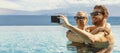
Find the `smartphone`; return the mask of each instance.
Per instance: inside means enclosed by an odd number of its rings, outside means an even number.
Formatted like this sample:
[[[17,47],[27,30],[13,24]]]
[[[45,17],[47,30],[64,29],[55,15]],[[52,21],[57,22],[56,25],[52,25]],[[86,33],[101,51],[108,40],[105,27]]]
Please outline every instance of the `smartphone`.
[[[60,19],[57,17],[61,17],[59,16],[51,16],[51,22],[54,23],[60,23]]]

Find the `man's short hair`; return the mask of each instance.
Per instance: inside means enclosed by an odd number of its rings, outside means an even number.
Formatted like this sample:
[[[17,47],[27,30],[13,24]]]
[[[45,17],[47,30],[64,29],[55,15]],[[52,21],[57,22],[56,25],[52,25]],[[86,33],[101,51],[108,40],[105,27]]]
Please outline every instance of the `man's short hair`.
[[[109,12],[108,14],[108,9],[103,5],[95,5],[94,9],[100,9],[104,12],[103,16],[104,14],[104,18],[108,18]]]

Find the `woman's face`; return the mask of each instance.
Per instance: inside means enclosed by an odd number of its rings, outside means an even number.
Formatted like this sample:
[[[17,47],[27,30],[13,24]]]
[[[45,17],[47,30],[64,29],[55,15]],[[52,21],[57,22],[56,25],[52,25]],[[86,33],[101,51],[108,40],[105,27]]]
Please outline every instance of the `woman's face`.
[[[88,21],[88,19],[86,13],[80,12],[78,13],[77,13],[76,17],[77,15],[76,20],[76,22],[78,26],[84,26]]]

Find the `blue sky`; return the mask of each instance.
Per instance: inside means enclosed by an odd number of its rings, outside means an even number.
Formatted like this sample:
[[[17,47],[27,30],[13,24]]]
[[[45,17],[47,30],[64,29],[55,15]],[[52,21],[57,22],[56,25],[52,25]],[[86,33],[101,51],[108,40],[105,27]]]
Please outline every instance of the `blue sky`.
[[[93,7],[95,6],[93,5],[100,4],[105,5],[107,8],[108,6],[108,8],[110,12],[110,16],[120,16],[120,10],[119,12],[120,6],[120,0],[0,0],[0,15],[3,15],[14,14],[12,15],[17,14],[26,14],[26,12],[29,12],[30,15],[36,15],[43,14],[40,12],[44,11],[42,12],[50,11],[46,13],[50,14],[54,13],[56,13],[51,11],[54,11],[54,10],[59,13],[65,13],[74,14],[78,11],[85,11],[89,13],[91,12]],[[22,11],[22,13],[18,13],[20,12]],[[49,12],[53,12],[51,13]]]

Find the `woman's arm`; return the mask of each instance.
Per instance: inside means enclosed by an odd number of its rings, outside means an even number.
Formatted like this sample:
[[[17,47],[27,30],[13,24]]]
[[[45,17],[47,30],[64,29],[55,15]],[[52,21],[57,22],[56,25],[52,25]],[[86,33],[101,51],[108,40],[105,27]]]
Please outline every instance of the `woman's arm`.
[[[71,41],[79,43],[83,43],[84,41],[80,38],[82,37],[80,37],[74,33],[70,30],[69,29],[66,33],[66,37]]]

